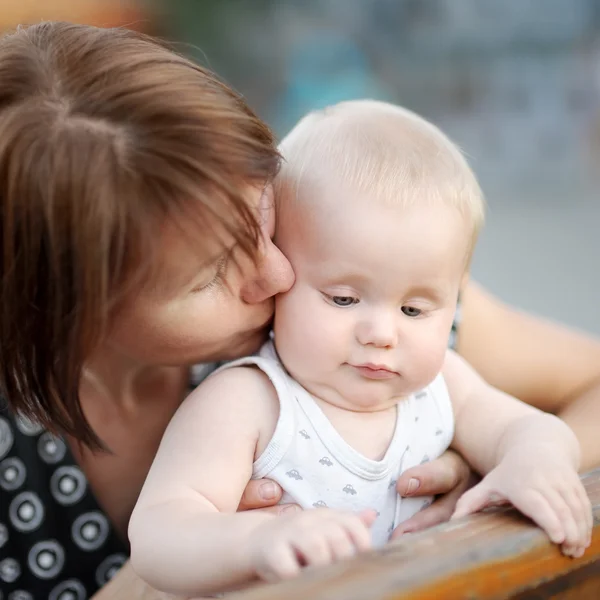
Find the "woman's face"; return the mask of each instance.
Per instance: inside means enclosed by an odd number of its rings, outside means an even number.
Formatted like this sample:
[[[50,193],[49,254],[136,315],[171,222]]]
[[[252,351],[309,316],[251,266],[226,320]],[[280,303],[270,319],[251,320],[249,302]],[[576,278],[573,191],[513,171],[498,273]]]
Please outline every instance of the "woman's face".
[[[295,279],[289,262],[272,242],[275,226],[275,211],[272,186],[263,189],[248,187],[248,202],[260,211],[261,237],[258,261],[253,261],[235,249],[233,240],[208,242],[204,256],[200,257],[197,250],[174,225],[165,227],[162,235],[160,257],[162,264],[160,279],[151,287],[141,290],[128,301],[114,322],[108,342],[112,348],[135,362],[146,364],[177,365],[228,359],[248,354],[256,350],[265,339],[273,313],[273,296],[290,288]]]

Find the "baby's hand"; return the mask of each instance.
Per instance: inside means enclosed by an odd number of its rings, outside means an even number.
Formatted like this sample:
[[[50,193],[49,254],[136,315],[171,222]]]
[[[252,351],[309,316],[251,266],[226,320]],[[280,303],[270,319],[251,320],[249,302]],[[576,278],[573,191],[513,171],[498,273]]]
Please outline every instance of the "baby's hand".
[[[510,503],[544,529],[554,543],[561,544],[563,554],[579,558],[590,544],[593,522],[591,504],[575,469],[562,454],[547,446],[539,444],[511,452],[477,485],[463,495],[457,504],[453,519],[478,511],[488,506]]]
[[[367,510],[359,514],[323,508],[277,517],[253,531],[249,551],[253,554],[256,576],[270,582],[297,576],[303,566],[323,566],[352,556],[357,552],[368,550],[371,546],[371,535],[370,528],[376,517],[375,511]]]

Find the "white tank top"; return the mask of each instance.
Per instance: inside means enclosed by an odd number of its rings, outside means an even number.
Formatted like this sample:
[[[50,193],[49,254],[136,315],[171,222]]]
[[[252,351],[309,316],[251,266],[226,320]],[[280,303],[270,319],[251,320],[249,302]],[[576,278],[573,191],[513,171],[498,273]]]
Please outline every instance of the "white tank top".
[[[372,529],[374,546],[380,546],[385,543],[396,526],[430,504],[431,498],[400,498],[395,489],[396,480],[402,472],[411,467],[437,458],[450,446],[454,432],[454,422],[451,401],[443,378],[440,374],[429,386],[401,401],[397,407],[396,425],[392,440],[382,460],[376,461],[363,456],[348,444],[335,429],[310,394],[286,372],[278,357],[271,340],[263,346],[258,355],[240,359],[227,364],[224,368],[255,365],[268,376],[278,394],[280,411],[275,431],[265,450],[253,464],[253,479],[268,478],[277,482],[285,490],[281,503],[295,502],[305,509],[325,506],[333,508],[355,511],[371,508],[379,513]]]

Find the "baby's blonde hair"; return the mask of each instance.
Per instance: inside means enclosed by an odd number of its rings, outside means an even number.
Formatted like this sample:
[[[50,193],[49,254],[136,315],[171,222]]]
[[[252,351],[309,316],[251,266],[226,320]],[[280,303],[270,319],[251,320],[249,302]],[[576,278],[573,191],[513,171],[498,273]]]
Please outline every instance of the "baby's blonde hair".
[[[344,102],[309,114],[301,120],[282,141],[279,147],[285,161],[275,183],[280,192],[297,199],[302,197],[305,186],[318,186],[332,179],[348,188],[393,205],[410,206],[418,202],[441,203],[457,208],[467,220],[472,231],[471,251],[484,220],[484,199],[477,180],[458,147],[435,126],[416,114],[398,106],[373,100],[359,100]]]

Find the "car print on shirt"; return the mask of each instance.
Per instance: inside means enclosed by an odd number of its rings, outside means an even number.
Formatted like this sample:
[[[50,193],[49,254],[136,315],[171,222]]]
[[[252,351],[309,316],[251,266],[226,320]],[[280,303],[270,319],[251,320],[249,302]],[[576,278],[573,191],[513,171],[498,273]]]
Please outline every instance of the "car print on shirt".
[[[348,484],[341,490],[347,494],[354,495],[358,494],[354,487],[350,484]]]
[[[303,478],[300,474],[296,469],[292,469],[292,470],[286,472],[286,474],[287,476],[296,480],[302,480]]]
[[[310,435],[303,429],[304,430],[300,430],[299,433],[304,439],[310,439]]]
[[[319,460],[319,462],[320,464],[326,466],[333,466],[333,463],[329,457],[325,456]]]
[[[318,501],[313,503],[312,506],[316,508],[325,507],[329,506],[323,501],[321,500]]]

